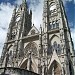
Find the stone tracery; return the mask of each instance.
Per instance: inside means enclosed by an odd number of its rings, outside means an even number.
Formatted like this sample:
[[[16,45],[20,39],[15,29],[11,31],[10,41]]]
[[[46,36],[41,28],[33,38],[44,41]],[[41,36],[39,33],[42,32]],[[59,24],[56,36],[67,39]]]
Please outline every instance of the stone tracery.
[[[24,53],[27,57],[30,51],[33,56],[37,56],[37,52],[38,54],[37,49],[37,48],[35,43],[29,43],[26,47],[24,51]]]

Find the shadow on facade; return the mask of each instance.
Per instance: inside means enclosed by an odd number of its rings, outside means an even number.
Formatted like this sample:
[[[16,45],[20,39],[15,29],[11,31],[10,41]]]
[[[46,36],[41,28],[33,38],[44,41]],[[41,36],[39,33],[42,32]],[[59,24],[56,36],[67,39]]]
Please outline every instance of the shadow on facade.
[[[35,73],[34,72],[23,69],[10,67],[6,67],[8,68],[0,68],[0,75],[40,75]]]

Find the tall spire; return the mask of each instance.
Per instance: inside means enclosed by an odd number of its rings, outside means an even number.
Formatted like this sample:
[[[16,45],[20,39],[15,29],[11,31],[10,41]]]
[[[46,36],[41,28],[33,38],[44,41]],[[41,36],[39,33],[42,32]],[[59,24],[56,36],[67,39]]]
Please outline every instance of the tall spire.
[[[26,0],[22,0],[22,3],[23,7],[27,7],[27,5]]]
[[[22,3],[26,3],[26,0],[22,0]]]

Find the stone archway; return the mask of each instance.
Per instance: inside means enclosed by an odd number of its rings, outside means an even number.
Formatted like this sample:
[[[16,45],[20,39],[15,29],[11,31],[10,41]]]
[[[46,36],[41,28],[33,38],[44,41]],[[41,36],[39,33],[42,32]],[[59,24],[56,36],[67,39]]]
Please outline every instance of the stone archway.
[[[38,53],[37,48],[37,44],[35,42],[31,42],[29,43],[28,43],[24,49],[24,57],[20,66],[21,68],[29,70],[33,72],[36,72],[37,74],[37,63],[35,62],[37,59]],[[26,60],[25,61],[25,59],[26,59]]]
[[[50,67],[48,71],[48,75],[61,75],[61,67],[58,62],[54,60]]]

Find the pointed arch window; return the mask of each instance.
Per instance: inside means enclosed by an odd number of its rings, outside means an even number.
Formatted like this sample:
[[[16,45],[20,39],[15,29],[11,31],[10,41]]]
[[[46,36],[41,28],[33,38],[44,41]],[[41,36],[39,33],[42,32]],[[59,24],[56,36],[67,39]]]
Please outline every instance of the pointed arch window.
[[[11,39],[15,39],[17,32],[17,30],[16,29],[12,29]]]
[[[49,25],[49,29],[53,29],[52,23],[50,21]]]
[[[9,53],[9,56],[12,56],[13,54],[13,52],[11,50]]]
[[[55,40],[52,46],[51,45],[52,49],[51,47],[52,51],[55,50],[56,50],[57,54],[60,55],[62,50],[60,43],[59,45]]]
[[[13,45],[10,49],[9,47],[9,51],[8,54],[9,52],[9,57],[13,56]]]
[[[53,46],[56,51],[57,49],[57,43],[58,42],[54,41]]]
[[[53,28],[54,30],[56,27],[55,21],[52,22]]]
[[[49,23],[49,28],[47,29],[59,29],[59,20],[56,20]]]
[[[59,43],[58,45],[57,52],[59,56],[61,53],[62,48],[61,47]]]
[[[12,67],[13,55],[14,57],[13,52],[13,47],[12,45],[9,49],[8,54],[8,65],[9,63]]]
[[[56,28],[59,28],[59,22],[60,21],[56,20]]]

